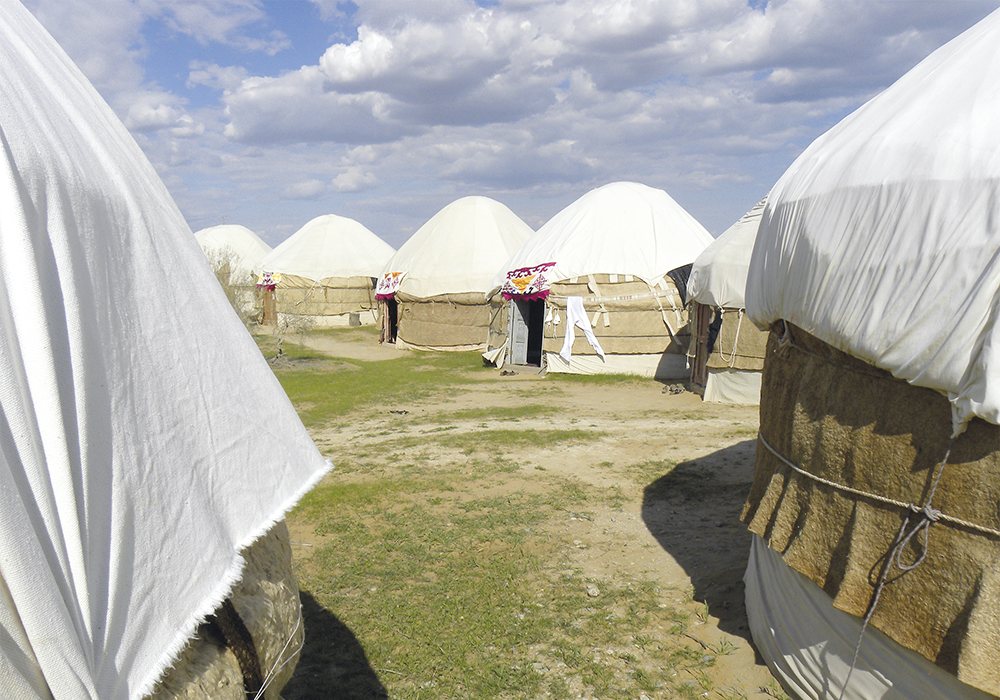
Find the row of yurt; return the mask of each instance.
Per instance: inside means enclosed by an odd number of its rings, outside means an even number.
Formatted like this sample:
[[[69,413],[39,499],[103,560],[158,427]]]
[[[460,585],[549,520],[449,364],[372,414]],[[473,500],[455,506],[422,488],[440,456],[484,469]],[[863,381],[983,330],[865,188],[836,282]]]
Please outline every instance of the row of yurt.
[[[754,405],[759,402],[760,386],[767,335],[745,318],[745,288],[749,262],[761,217],[766,201],[766,197],[705,249],[694,262],[687,286],[692,325],[692,340],[688,352],[692,384],[702,389],[704,401]]]
[[[486,298],[496,272],[507,258],[533,235],[532,229],[504,205],[487,197],[471,196],[459,199],[443,208],[415,232],[389,260],[378,283],[377,296],[381,303],[383,323],[382,340],[402,347],[441,350],[484,350],[492,314]]]
[[[3,129],[0,192],[0,499],[0,685],[3,697],[24,700],[119,700],[168,697],[276,700],[294,667],[304,635],[283,516],[328,468],[261,354],[227,302],[188,225],[149,161],[114,113],[55,42],[18,0],[0,0],[0,123]],[[247,630],[242,651],[255,654],[259,672],[254,679],[202,624],[224,619]]]
[[[506,313],[497,314],[486,359],[500,366],[504,364],[544,366],[549,372],[588,373],[623,373],[662,378],[686,377],[685,355],[690,335],[684,292],[691,263],[713,239],[709,233],[664,191],[633,182],[617,182],[592,190],[558,213],[507,261],[493,282],[492,303]]]
[[[271,252],[271,247],[252,231],[241,225],[224,224],[202,229],[194,234],[196,238],[232,305],[244,319],[259,316],[262,311],[262,295],[258,292],[256,271],[261,260]]]
[[[753,486],[743,516],[755,538],[745,578],[748,616],[755,643],[777,676],[800,698],[918,698],[922,700],[1000,697],[1000,375],[996,374],[1000,329],[1000,11],[996,11],[934,53],[807,148],[773,188],[762,217],[748,273],[746,299],[748,318],[770,333],[762,380],[759,436]]]
[[[395,253],[393,248],[357,221],[336,215],[324,215],[311,220],[278,246],[258,263],[260,274],[259,285],[273,292],[275,311],[292,319],[320,327],[369,325],[378,321],[378,307],[375,297],[375,284],[385,264]]]

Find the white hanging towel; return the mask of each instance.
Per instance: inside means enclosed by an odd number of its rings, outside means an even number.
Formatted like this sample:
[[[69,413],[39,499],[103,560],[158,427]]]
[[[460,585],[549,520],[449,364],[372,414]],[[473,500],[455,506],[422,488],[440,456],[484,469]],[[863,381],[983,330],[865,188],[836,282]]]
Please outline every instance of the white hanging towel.
[[[604,359],[605,354],[594,333],[590,322],[586,314],[583,304],[583,298],[578,296],[567,297],[567,323],[564,344],[559,354],[566,362],[570,362],[575,335],[575,327],[580,326],[592,348]]]

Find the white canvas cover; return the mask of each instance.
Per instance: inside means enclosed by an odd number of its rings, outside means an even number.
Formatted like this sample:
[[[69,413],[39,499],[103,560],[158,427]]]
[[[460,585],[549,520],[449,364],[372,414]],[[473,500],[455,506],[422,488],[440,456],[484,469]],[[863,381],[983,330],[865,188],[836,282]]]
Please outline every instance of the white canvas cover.
[[[762,374],[760,370],[744,370],[731,368],[719,369],[709,367],[707,371],[707,376],[703,396],[703,400],[710,403],[714,402],[747,405],[757,405],[760,401]]]
[[[396,291],[418,298],[428,298],[446,294],[487,293],[494,277],[507,258],[534,234],[531,228],[502,203],[483,196],[468,196],[455,201],[441,209],[405,242],[383,268],[382,273],[405,273]]]
[[[861,632],[862,620],[835,608],[829,596],[813,582],[784,563],[780,554],[770,549],[759,536],[754,534],[745,577],[747,616],[757,649],[784,686],[802,700],[827,700],[835,698],[847,700],[988,700],[994,697],[964,683],[918,654],[902,646],[871,626],[866,628],[856,664],[854,654]]]
[[[189,227],[137,144],[77,68],[18,1],[0,0],[0,433],[0,687],[9,698],[104,699],[141,698],[206,615],[219,605],[241,573],[239,551],[273,525],[328,468],[253,342],[229,306]]]
[[[273,250],[255,233],[244,225],[224,224],[202,229],[195,233],[195,237],[208,259],[213,261],[220,256],[225,256],[233,265],[236,271],[250,273],[256,270],[258,263]]]
[[[718,308],[745,309],[745,289],[749,263],[762,214],[767,200],[766,196],[708,246],[694,261],[687,285],[688,301]]]
[[[383,267],[396,251],[392,247],[360,223],[352,219],[331,214],[317,217],[309,221],[295,233],[273,249],[270,254],[260,261],[259,267],[262,271],[300,277],[317,282],[327,278],[378,277]]]
[[[544,272],[549,283],[594,274],[624,274],[637,276],[653,287],[669,271],[692,262],[714,240],[707,230],[664,191],[634,182],[615,182],[590,191],[555,215],[526,243],[509,258],[493,279],[492,290],[499,290],[506,280],[508,272],[552,262],[556,263]]]
[[[1000,382],[988,380],[1000,370],[1000,174],[1000,10],[995,12],[929,56],[900,79],[810,145],[775,185],[764,211],[748,274],[747,311],[759,328],[783,318],[833,346],[912,383],[942,392],[952,401],[954,428],[958,432],[972,416],[1000,423]]]

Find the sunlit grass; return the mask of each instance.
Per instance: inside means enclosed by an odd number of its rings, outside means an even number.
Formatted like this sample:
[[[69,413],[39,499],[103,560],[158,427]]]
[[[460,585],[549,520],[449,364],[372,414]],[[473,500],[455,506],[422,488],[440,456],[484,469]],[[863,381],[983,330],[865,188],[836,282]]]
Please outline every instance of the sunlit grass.
[[[475,374],[484,371],[471,361],[470,353],[455,353],[425,354],[409,353],[397,359],[373,362],[356,360],[338,361],[340,371],[329,371],[322,365],[317,369],[294,365],[288,368],[275,367],[275,373],[307,427],[318,425],[357,409],[375,404],[393,405],[398,403],[417,401],[438,392],[475,381]],[[285,356],[292,357],[290,349]],[[295,348],[286,343],[285,348]]]
[[[328,358],[285,341],[283,356],[299,361],[273,369],[308,427],[326,439],[337,466],[289,515],[289,521],[318,535],[306,564],[296,560],[299,588],[355,636],[363,657],[393,700],[455,698],[510,700],[595,698],[629,700],[641,697],[711,697],[720,692],[705,672],[729,648],[693,649],[685,636],[692,615],[691,591],[681,593],[631,571],[584,574],[574,528],[583,520],[591,528],[608,507],[615,513],[641,497],[641,486],[695,496],[714,484],[692,464],[656,458],[630,465],[611,453],[599,463],[600,468],[629,474],[635,485],[604,487],[578,480],[546,455],[572,452],[576,446],[608,437],[587,418],[565,416],[544,398],[570,389],[574,383],[629,387],[650,382],[632,377],[557,375],[529,382],[504,382],[484,368],[477,353],[401,353],[398,358],[373,362]],[[303,700],[329,697],[328,688],[305,682],[287,697]],[[476,388],[491,405],[450,404],[442,398],[460,397],[466,388]],[[346,339],[374,337],[366,327],[315,332]],[[420,402],[435,399],[436,413],[421,413]]]
[[[365,485],[324,484],[302,501],[295,514],[310,520],[329,539],[314,556],[308,573],[299,573],[300,586],[337,615],[363,641],[372,668],[382,671],[392,698],[537,698],[547,692],[551,698],[570,699],[583,688],[588,696],[625,700],[670,685],[677,668],[696,670],[706,665],[702,654],[692,655],[660,637],[657,641],[647,630],[685,619],[684,612],[661,605],[664,593],[656,582],[645,579],[588,578],[569,561],[570,545],[553,525],[569,511],[583,511],[598,494],[569,479],[546,477],[545,487],[532,494],[507,487],[502,495],[469,497],[450,471],[444,480],[430,467],[417,478],[375,480]],[[459,488],[442,490],[446,483]]]

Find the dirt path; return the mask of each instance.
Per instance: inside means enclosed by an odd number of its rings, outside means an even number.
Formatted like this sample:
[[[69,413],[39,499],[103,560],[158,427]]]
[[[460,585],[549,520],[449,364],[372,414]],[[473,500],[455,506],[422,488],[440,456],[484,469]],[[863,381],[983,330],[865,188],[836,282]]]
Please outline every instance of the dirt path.
[[[756,408],[706,404],[693,392],[673,393],[654,380],[608,385],[552,381],[529,373],[502,377],[499,371],[453,395],[383,407],[341,429],[330,429],[313,435],[321,450],[327,451],[349,439],[354,446],[376,446],[384,438],[386,421],[392,421],[394,438],[422,435],[439,412],[452,414],[468,409],[542,403],[556,410],[542,417],[518,419],[517,429],[582,428],[600,435],[600,439],[548,448],[544,446],[521,448],[516,455],[517,462],[604,488],[620,489],[624,507],[593,508],[589,518],[566,517],[555,524],[574,545],[572,560],[590,577],[605,578],[624,571],[660,582],[668,589],[694,593],[685,600],[679,595],[675,604],[688,605],[696,622],[685,634],[691,647],[725,651],[708,671],[711,690],[701,697],[759,699],[784,697],[752,646],[744,609],[742,577],[749,549],[749,535],[738,518],[751,482],[758,417]],[[451,434],[464,434],[497,427],[490,418],[450,421]],[[311,346],[343,358],[364,345],[343,341]],[[322,543],[309,529],[292,523],[293,540],[305,545]],[[380,348],[374,355],[369,342],[366,359],[399,354],[395,348]],[[310,548],[299,546],[295,556],[308,559]]]

